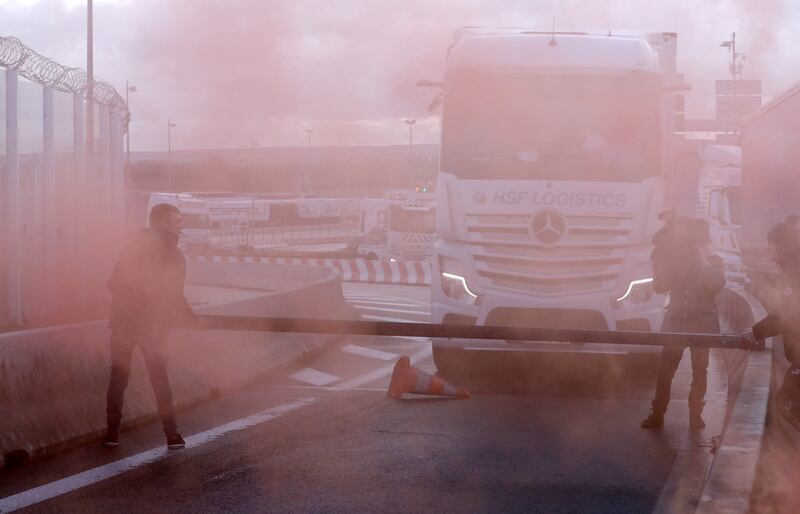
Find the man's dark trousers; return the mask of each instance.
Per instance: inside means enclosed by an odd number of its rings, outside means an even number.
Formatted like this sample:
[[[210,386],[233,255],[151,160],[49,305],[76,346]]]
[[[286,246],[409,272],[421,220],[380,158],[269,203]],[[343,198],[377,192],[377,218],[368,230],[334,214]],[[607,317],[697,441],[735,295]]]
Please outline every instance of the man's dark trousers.
[[[118,429],[121,421],[124,395],[129,379],[133,350],[138,345],[143,356],[149,375],[150,381],[156,397],[158,412],[160,416],[165,434],[169,435],[177,433],[172,394],[167,372],[167,352],[166,335],[156,335],[134,330],[126,330],[114,329],[111,335],[111,374],[107,396],[107,420],[109,429]]]
[[[653,402],[653,410],[661,416],[666,411],[670,398],[672,380],[681,360],[685,347],[666,346],[662,350],[657,379],[655,398]],[[709,361],[709,348],[699,347],[691,347],[692,381],[688,399],[690,411],[702,411],[707,385],[707,369]]]

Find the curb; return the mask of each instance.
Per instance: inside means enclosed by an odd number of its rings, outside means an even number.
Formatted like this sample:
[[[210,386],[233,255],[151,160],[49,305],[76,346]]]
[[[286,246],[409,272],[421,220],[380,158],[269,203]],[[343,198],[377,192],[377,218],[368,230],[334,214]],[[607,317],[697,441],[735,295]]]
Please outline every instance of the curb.
[[[766,351],[750,352],[745,365],[742,381],[732,409],[729,404],[729,416],[718,447],[708,476],[699,498],[699,502],[695,512],[699,514],[740,513],[749,511],[764,434],[770,393],[772,355],[770,343]],[[754,319],[761,319],[766,313],[762,305],[751,294],[736,291],[749,304]]]

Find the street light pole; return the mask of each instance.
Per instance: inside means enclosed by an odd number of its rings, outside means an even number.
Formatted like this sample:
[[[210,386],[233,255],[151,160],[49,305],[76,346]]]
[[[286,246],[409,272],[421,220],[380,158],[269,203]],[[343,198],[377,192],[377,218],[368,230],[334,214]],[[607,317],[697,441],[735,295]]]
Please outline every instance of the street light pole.
[[[409,142],[408,165],[408,172],[411,185],[411,189],[414,190],[415,188],[412,162],[413,164],[413,127],[416,122],[416,119],[408,119],[403,121],[408,125],[409,129]]]
[[[86,86],[87,102],[86,136],[87,142],[86,151],[89,156],[92,156],[94,152],[94,125],[93,92],[93,4],[92,0],[87,0],[87,82]]]
[[[171,140],[171,129],[177,125],[170,120],[172,119],[168,119],[168,189],[171,193],[173,189],[173,174],[172,163]]]
[[[256,149],[259,145],[259,142],[254,139],[251,142],[252,149],[251,156],[251,165],[250,182],[250,186],[251,194],[254,195],[256,194],[255,183],[255,164],[256,158],[255,160]]]
[[[305,189],[305,193],[308,193],[310,189],[310,158],[311,140],[311,136],[315,129],[305,129],[307,136],[306,166],[306,170],[305,175],[303,188]]]

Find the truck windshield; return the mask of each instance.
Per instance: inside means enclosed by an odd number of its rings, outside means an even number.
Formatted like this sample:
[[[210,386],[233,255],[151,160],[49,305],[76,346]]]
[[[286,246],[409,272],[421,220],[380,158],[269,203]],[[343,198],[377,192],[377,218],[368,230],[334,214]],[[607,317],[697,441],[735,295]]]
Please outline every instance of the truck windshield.
[[[658,76],[644,73],[589,75],[500,73],[471,70],[453,70],[447,76],[443,119],[442,170],[466,179],[509,179],[637,182],[660,173],[660,81]]]
[[[435,211],[432,209],[404,209],[399,206],[390,206],[390,230],[397,232],[418,233],[433,233],[436,231],[435,220]]]

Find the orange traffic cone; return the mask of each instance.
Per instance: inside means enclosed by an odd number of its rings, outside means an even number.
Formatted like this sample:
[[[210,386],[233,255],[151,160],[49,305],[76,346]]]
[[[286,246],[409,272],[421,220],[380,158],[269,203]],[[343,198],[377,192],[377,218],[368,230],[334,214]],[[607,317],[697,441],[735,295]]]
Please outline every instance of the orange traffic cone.
[[[463,398],[470,398],[470,393],[466,390],[462,388],[454,386],[440,378],[436,376],[432,376],[411,366],[409,356],[402,356],[395,365],[392,376],[389,388],[387,392],[388,397],[400,400],[403,393],[412,393],[429,395],[448,396]]]

